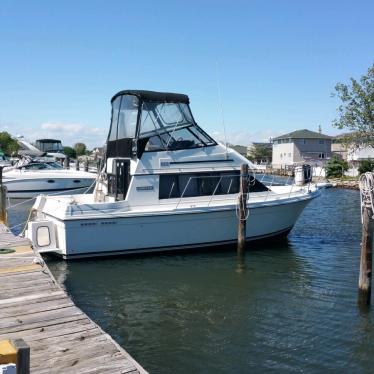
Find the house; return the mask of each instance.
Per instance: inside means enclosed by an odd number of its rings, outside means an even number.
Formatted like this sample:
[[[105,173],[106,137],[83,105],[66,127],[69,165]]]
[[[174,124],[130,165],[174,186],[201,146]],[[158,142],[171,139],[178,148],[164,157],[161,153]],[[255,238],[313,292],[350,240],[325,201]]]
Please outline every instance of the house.
[[[374,160],[374,149],[371,145],[367,145],[355,146],[349,143],[349,135],[355,135],[352,133],[350,134],[346,134],[340,135],[334,138],[332,144],[332,153],[342,159],[347,161],[351,167],[355,167],[359,166],[360,162],[366,160]]]
[[[322,165],[331,157],[331,147],[332,137],[323,134],[318,132],[314,132],[306,129],[302,129],[274,138],[273,141],[272,166],[275,168],[284,168],[295,164],[304,162]]]

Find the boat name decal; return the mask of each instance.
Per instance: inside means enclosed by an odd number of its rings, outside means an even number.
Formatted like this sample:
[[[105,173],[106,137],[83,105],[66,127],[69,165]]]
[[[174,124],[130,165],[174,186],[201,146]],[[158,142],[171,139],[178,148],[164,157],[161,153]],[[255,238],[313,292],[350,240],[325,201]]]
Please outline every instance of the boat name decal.
[[[136,190],[139,191],[147,191],[154,190],[154,187],[152,186],[140,186],[136,187]]]

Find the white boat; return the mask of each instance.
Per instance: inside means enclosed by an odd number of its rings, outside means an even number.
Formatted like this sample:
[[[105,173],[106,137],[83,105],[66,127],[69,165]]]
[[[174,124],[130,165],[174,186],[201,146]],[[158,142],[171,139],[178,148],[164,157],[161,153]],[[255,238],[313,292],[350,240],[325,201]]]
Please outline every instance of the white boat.
[[[63,169],[61,165],[55,162],[49,162],[41,160],[35,160],[27,157],[22,159],[12,167],[8,167],[4,168],[2,177],[3,183],[7,188],[7,196],[11,198],[28,198],[43,194],[79,193],[83,193],[85,188],[89,188],[94,183],[96,176],[88,172]]]
[[[254,165],[235,151],[219,144],[196,124],[189,107],[189,99],[186,95],[133,90],[118,92],[112,99],[112,118],[107,142],[106,163],[96,183],[95,191],[91,194],[80,194],[72,196],[39,196],[34,204],[32,218],[28,224],[26,235],[33,241],[35,248],[42,252],[54,252],[66,259],[171,250],[186,248],[198,248],[236,242],[238,221],[237,215],[240,169],[241,165],[247,163],[252,170]],[[251,174],[247,205],[249,212],[246,229],[248,241],[287,235],[306,205],[320,192],[310,184],[302,186],[266,186],[257,179],[254,169]]]

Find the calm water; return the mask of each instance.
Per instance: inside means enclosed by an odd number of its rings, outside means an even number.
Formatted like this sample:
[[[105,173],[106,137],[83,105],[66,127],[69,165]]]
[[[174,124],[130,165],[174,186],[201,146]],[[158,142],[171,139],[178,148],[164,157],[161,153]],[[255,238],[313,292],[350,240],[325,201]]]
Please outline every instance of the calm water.
[[[50,260],[49,267],[80,307],[105,330],[109,333],[136,359],[152,373],[192,373],[299,372],[343,372],[368,373],[374,370],[374,338],[373,311],[360,313],[356,306],[356,302],[360,249],[359,193],[355,191],[330,189],[308,206],[289,237],[288,243],[250,246],[243,261],[239,262],[233,249],[195,254],[166,255],[73,262]]]

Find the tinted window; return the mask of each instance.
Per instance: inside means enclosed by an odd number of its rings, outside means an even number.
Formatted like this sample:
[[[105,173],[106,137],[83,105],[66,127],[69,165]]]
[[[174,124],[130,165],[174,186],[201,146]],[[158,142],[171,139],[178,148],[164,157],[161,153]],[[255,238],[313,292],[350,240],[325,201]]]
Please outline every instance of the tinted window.
[[[213,194],[217,195],[238,193],[239,189],[239,172],[233,171],[232,172],[210,173],[190,174],[168,175],[160,175],[160,182],[159,197],[160,199],[185,197],[202,196],[209,196]]]
[[[159,199],[187,197],[235,194],[239,193],[240,171],[229,171],[227,172],[189,174],[169,175],[160,175]],[[267,191],[268,188],[252,176],[250,175],[249,192],[258,192]]]

